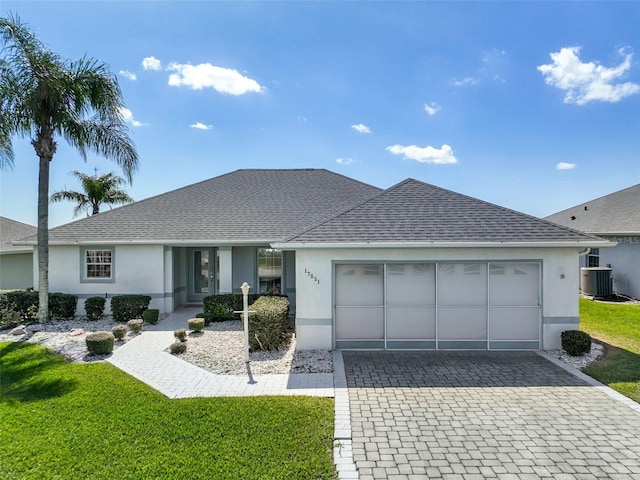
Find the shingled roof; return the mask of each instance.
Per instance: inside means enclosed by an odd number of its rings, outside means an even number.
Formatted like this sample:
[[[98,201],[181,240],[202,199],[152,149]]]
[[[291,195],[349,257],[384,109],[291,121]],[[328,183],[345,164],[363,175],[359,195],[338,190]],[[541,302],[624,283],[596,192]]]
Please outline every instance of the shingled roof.
[[[0,252],[5,253],[11,253],[28,251],[28,252],[32,251],[31,247],[23,246],[16,246],[11,243],[13,241],[22,239],[29,236],[37,234],[37,228],[33,226],[4,217],[0,217]]]
[[[640,184],[639,184],[602,197],[580,204],[547,217],[545,219],[574,229],[589,233],[598,234],[640,234]]]
[[[51,229],[49,236],[50,244],[95,243],[213,243],[265,243],[283,239],[297,232],[323,221],[380,192],[378,188],[323,169],[242,169],[226,174]]]
[[[397,243],[417,244],[440,243],[464,244],[473,243],[578,243],[603,242],[599,238],[588,235],[515,211],[412,179],[407,179],[370,199],[317,226],[291,237],[288,244],[303,244],[352,243],[356,244]]]

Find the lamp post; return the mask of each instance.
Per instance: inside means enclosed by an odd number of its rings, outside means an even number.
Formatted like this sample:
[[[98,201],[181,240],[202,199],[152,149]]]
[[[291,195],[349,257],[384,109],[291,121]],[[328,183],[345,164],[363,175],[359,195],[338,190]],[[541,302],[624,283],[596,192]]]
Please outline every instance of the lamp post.
[[[248,295],[250,287],[247,282],[244,282],[241,287],[241,289],[243,296],[243,317],[244,339],[245,362],[249,364],[249,344],[248,321]]]

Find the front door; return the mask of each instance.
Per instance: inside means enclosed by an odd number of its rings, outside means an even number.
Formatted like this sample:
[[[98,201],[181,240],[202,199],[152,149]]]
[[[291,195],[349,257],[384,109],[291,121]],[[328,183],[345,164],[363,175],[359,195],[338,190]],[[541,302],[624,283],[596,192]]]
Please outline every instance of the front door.
[[[189,250],[189,302],[201,302],[207,296],[215,293],[216,265],[215,249],[211,248],[195,248]]]

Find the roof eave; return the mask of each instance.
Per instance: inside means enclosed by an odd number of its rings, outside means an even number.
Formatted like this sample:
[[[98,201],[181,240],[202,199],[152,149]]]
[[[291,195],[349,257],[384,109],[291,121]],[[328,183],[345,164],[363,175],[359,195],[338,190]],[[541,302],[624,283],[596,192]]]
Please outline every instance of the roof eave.
[[[213,239],[209,240],[199,239],[168,239],[146,240],[111,240],[107,239],[95,240],[60,241],[50,241],[49,246],[88,246],[107,245],[111,246],[124,245],[153,245],[176,246],[240,246],[269,245],[276,241],[272,238],[270,239],[235,239],[227,240]],[[30,241],[28,242],[12,242],[15,245],[37,246],[37,241]]]
[[[538,241],[516,242],[443,242],[437,241],[415,242],[328,242],[324,243],[318,242],[280,242],[272,243],[272,247],[285,250],[304,249],[352,248],[538,248],[542,247],[547,248],[603,248],[616,246],[617,242],[602,240],[587,240],[583,241]]]

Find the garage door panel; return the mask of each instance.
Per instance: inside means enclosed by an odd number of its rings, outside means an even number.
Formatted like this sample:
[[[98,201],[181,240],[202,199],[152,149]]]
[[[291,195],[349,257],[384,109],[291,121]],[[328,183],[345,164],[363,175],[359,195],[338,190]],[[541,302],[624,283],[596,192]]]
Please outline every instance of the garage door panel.
[[[369,265],[336,265],[336,304],[343,306],[369,306],[374,305],[378,306],[382,305],[384,300],[383,287],[383,265],[377,264]]]
[[[489,267],[489,301],[491,305],[511,305],[534,306],[539,305],[539,265],[531,263],[492,263]]]
[[[435,339],[436,330],[435,307],[387,307],[386,317],[387,323],[387,338],[392,339]]]
[[[336,340],[342,340],[365,339],[384,339],[384,307],[370,307],[366,308],[360,307],[336,307]]]
[[[490,340],[538,340],[540,335],[540,313],[538,308],[534,307],[528,308],[509,307],[495,308],[490,308]]]
[[[437,301],[438,305],[449,306],[471,306],[486,305],[487,297],[487,265],[478,263],[447,263],[438,265],[437,286]]]
[[[386,291],[387,305],[396,306],[414,306],[435,305],[435,264],[430,264],[418,263],[416,264],[387,264]]]
[[[438,340],[487,340],[487,311],[486,307],[443,307],[438,309],[437,332]]]

